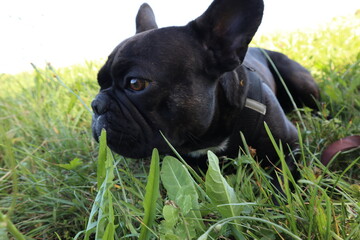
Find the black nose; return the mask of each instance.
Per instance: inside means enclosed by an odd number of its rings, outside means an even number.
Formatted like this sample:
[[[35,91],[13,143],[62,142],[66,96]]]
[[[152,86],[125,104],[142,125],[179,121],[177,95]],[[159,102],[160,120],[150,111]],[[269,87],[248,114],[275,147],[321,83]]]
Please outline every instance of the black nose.
[[[95,114],[100,115],[106,113],[108,109],[108,97],[106,95],[102,94],[96,96],[96,98],[92,101],[91,106]]]

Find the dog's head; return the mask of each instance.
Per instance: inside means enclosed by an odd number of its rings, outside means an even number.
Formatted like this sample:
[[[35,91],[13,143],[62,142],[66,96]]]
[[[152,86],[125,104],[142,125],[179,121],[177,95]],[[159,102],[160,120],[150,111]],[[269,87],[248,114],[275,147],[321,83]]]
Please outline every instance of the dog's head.
[[[136,19],[137,27],[137,34],[125,40],[116,47],[98,74],[98,81],[101,88],[99,93],[91,104],[94,111],[92,128],[94,136],[97,140],[103,127],[107,132],[107,139],[109,147],[116,152],[127,157],[138,158],[149,156],[153,148],[158,148],[163,154],[170,151],[159,131],[161,131],[179,152],[188,152],[211,146],[222,139],[209,139],[206,143],[202,140],[212,132],[219,131],[215,126],[219,125],[219,107],[222,103],[218,99],[219,85],[229,101],[236,105],[241,105],[242,97],[238,96],[241,91],[239,84],[234,84],[223,82],[219,84],[219,80],[224,73],[231,71],[240,65],[244,58],[249,44],[261,21],[263,9],[262,0],[215,0],[203,15],[183,27],[158,28],[151,8],[146,3],[141,6]]]

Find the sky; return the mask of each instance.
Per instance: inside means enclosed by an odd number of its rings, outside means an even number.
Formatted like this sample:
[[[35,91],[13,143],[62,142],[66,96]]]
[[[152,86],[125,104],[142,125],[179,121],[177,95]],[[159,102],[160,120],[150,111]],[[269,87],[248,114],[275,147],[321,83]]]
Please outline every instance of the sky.
[[[55,67],[62,67],[82,63],[86,60],[106,59],[115,46],[126,38],[134,34],[135,30],[135,16],[140,5],[146,1],[154,10],[157,22],[159,27],[184,25],[202,14],[213,0],[65,0],[1,0],[0,5],[0,73],[8,73],[12,74],[24,71],[32,70],[31,63],[43,68],[48,61]],[[360,0],[264,0],[265,6],[263,21],[257,34],[269,34],[274,32],[311,29],[330,21],[333,17],[354,14],[360,7]]]

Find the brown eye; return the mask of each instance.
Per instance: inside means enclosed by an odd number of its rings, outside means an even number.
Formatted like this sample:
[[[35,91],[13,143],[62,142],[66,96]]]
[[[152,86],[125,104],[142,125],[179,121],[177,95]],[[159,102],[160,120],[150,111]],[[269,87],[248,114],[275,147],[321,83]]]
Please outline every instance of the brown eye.
[[[129,88],[134,91],[140,91],[145,89],[149,84],[150,83],[146,80],[136,78],[132,78],[129,82]]]

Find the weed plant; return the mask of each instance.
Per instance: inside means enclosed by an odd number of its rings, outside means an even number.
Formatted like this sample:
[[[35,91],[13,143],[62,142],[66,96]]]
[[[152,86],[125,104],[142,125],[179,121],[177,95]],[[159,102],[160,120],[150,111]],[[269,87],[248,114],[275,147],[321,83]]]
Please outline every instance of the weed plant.
[[[322,99],[319,112],[315,114],[308,108],[299,109],[301,118],[295,112],[288,115],[298,127],[302,156],[298,166],[301,176],[299,181],[295,182],[285,165],[280,175],[285,195],[277,195],[270,183],[267,170],[261,169],[250,148],[239,149],[239,158],[222,161],[223,157],[208,153],[209,168],[202,173],[192,170],[179,155],[162,157],[155,149],[151,159],[139,160],[127,159],[114,154],[107,148],[103,137],[100,146],[93,140],[90,128],[91,112],[88,107],[98,90],[96,75],[103,61],[93,62],[62,69],[54,69],[50,64],[43,69],[34,68],[34,72],[15,75],[0,74],[0,239],[216,239],[360,239],[360,174],[359,149],[338,154],[327,167],[320,163],[321,152],[329,144],[343,137],[360,133],[360,21],[359,17],[338,18],[322,28],[312,32],[279,33],[255,38],[253,45],[280,51],[300,62],[311,71],[321,89]],[[283,144],[274,142],[280,161],[284,166]],[[223,174],[229,169],[236,169],[236,173],[229,175]]]

